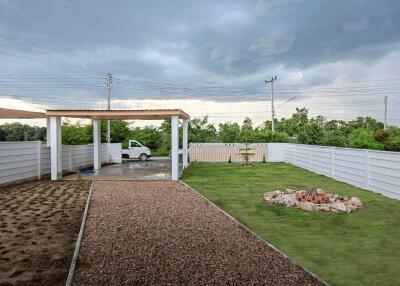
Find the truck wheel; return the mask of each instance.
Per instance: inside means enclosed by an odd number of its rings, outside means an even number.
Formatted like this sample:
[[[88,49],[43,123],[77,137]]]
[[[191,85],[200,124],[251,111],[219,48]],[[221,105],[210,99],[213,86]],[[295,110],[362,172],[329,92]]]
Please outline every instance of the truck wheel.
[[[147,154],[142,153],[139,157],[140,161],[147,161],[148,157]]]

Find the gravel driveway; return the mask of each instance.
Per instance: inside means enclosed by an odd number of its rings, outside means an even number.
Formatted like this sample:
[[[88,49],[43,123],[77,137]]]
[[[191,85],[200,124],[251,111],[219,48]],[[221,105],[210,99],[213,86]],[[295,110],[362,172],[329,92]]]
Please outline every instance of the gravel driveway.
[[[73,285],[323,285],[299,267],[294,265],[285,257],[271,248],[234,222],[199,195],[180,183],[167,181],[97,181],[92,196],[92,201]]]

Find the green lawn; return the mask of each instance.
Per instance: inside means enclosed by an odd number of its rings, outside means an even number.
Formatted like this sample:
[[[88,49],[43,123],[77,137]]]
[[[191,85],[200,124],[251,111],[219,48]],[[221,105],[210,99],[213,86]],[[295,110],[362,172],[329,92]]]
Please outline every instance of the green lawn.
[[[195,163],[190,166],[183,176],[183,180],[265,239],[332,285],[400,285],[400,202],[368,191],[357,188],[285,163],[254,164],[250,167],[227,163],[219,164]],[[311,187],[320,187],[327,191],[343,195],[360,197],[364,204],[364,209],[350,214],[338,214],[318,212],[306,212],[301,210],[266,204],[263,200],[263,192],[286,188],[303,189]]]

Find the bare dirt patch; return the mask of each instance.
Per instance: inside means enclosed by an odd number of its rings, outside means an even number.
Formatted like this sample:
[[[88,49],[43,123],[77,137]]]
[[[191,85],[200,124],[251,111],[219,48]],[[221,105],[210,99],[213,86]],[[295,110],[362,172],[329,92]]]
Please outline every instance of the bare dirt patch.
[[[91,183],[87,181],[73,182],[65,182],[37,181],[4,187],[0,187],[0,285],[64,285],[67,275],[76,237],[79,231],[81,219]]]
[[[257,238],[252,234],[234,222],[203,198],[180,183],[163,181],[120,181],[116,182],[96,181],[92,197],[87,223],[79,257],[73,285],[322,285],[317,279]]]

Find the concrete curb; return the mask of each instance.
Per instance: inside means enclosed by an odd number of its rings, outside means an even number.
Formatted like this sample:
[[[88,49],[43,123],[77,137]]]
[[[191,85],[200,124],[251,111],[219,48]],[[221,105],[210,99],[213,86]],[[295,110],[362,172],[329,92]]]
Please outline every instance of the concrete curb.
[[[329,286],[329,284],[320,278],[315,274],[303,266],[287,255],[275,246],[270,243],[264,239],[256,233],[244,225],[239,221],[235,218],[219,207],[218,206],[192,187],[183,181],[179,180],[180,183],[189,188],[189,189],[197,194],[207,201],[222,213],[244,229],[249,232],[267,245],[282,255],[286,258],[293,264],[299,267],[322,283],[327,286]]]
[[[87,218],[88,211],[90,203],[91,195],[94,188],[95,182],[93,179],[92,183],[87,200],[82,220],[80,229],[74,251],[68,275],[65,286],[71,286],[73,281],[74,273],[77,261],[81,243]]]

